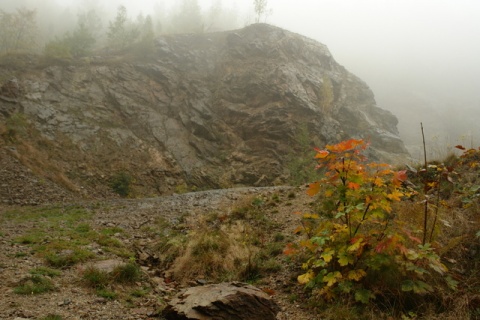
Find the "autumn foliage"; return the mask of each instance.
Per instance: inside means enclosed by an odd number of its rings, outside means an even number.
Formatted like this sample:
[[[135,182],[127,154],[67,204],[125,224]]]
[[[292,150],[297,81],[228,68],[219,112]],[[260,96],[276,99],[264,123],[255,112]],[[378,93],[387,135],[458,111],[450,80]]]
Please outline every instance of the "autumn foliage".
[[[395,203],[403,200],[407,201],[417,193],[404,186],[407,179],[406,171],[395,171],[387,164],[367,162],[363,152],[369,145],[363,140],[352,139],[333,145],[328,145],[323,149],[317,149],[315,158],[318,162],[318,169],[324,173],[322,179],[309,185],[307,192],[310,196],[318,198],[319,207],[314,213],[302,213],[302,224],[296,231],[306,236],[297,246],[292,244],[286,250],[286,254],[303,253],[302,257],[306,257],[302,265],[303,273],[298,278],[298,282],[307,286],[316,295],[326,300],[331,300],[343,297],[350,297],[358,302],[365,303],[387,292],[412,292],[418,294],[433,292],[437,282],[432,280],[437,277],[446,280],[441,285],[447,284],[453,288],[457,284],[446,275],[447,269],[429,242],[424,244],[412,229],[418,227],[406,225],[396,217]]]

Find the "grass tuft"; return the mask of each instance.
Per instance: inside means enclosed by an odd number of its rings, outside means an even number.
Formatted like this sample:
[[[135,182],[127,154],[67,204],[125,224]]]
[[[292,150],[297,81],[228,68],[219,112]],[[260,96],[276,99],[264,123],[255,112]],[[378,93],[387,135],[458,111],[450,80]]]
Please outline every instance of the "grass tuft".
[[[20,285],[14,288],[14,293],[19,294],[27,295],[34,294],[39,294],[52,291],[54,290],[54,286],[52,281],[44,276],[38,275],[33,275],[23,279],[20,283]]]
[[[119,283],[134,283],[140,280],[141,276],[141,271],[138,265],[130,262],[124,265],[117,266],[112,272],[112,278],[114,282]]]

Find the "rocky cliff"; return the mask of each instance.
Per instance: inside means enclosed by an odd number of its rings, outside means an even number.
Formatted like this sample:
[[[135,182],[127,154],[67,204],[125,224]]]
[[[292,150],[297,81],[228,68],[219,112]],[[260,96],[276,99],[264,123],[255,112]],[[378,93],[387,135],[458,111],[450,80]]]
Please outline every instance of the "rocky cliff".
[[[208,188],[238,185],[268,185],[286,183],[289,173],[286,167],[288,155],[299,151],[295,138],[300,128],[306,127],[311,143],[318,146],[350,138],[363,138],[371,141],[371,155],[373,159],[388,161],[403,160],[407,153],[396,128],[397,120],[391,113],[376,107],[373,94],[366,84],[335,61],[325,45],[291,32],[263,24],[255,24],[240,30],[209,34],[165,35],[156,40],[155,58],[138,60],[127,56],[99,56],[79,62],[46,64],[14,70],[7,64],[2,66],[2,75],[15,74],[15,78],[4,79],[0,95],[1,118],[4,123],[16,112],[23,113],[31,128],[26,139],[9,139],[8,124],[3,125],[3,144],[10,147],[2,152],[3,157],[14,156],[32,169],[34,174],[46,175],[45,165],[57,172],[54,177],[72,190],[106,194],[114,175],[122,171],[132,177],[135,193],[144,195],[170,193],[182,185]]]

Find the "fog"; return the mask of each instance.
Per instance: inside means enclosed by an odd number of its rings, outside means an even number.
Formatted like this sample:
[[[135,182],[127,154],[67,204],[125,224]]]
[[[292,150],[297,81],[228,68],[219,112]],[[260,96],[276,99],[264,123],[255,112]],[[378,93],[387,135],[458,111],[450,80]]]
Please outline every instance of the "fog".
[[[420,121],[424,125],[431,156],[442,156],[450,150],[451,146],[459,143],[469,147],[480,145],[480,91],[480,1],[476,0],[268,0],[268,14],[260,20],[312,38],[327,45],[337,62],[365,81],[374,92],[378,106],[389,110],[399,118],[399,131],[414,157],[420,158],[418,148],[421,142]],[[74,20],[77,13],[86,8],[93,8],[102,13],[104,27],[108,26],[108,20],[113,18],[119,5],[124,4],[133,18],[140,13],[161,15],[179,9],[179,0],[137,0],[133,1],[105,0],[0,0],[0,8],[7,10],[23,5],[36,8],[52,36],[69,27],[65,20]],[[198,0],[203,12],[209,11],[214,3],[221,3],[232,15],[227,18],[232,27],[241,27],[254,22],[253,0]],[[210,22],[205,31],[216,31],[214,24]],[[53,24],[52,17],[58,21]]]

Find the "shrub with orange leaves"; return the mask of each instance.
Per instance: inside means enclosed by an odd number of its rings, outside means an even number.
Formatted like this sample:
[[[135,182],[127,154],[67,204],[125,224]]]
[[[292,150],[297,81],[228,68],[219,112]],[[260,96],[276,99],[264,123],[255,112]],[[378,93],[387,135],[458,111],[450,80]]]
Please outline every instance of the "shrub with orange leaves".
[[[395,218],[394,203],[410,197],[410,193],[403,186],[407,176],[405,171],[394,171],[389,165],[380,163],[368,163],[362,153],[369,145],[363,140],[352,139],[333,145],[328,145],[323,149],[316,149],[317,154],[318,168],[324,170],[324,177],[319,181],[311,183],[307,191],[308,195],[318,197],[320,204],[319,212],[304,214],[302,224],[296,231],[307,236],[298,244],[309,257],[302,265],[304,272],[298,278],[298,282],[307,286],[324,299],[329,300],[344,296],[350,296],[359,302],[366,303],[384,291],[412,292],[420,294],[433,291],[435,286],[431,280],[434,274],[444,275],[447,269],[440,261],[439,257],[428,243],[423,245],[419,239],[413,236],[411,231]],[[290,245],[285,252],[293,255],[296,250]],[[451,287],[456,286],[453,280],[445,278]]]

